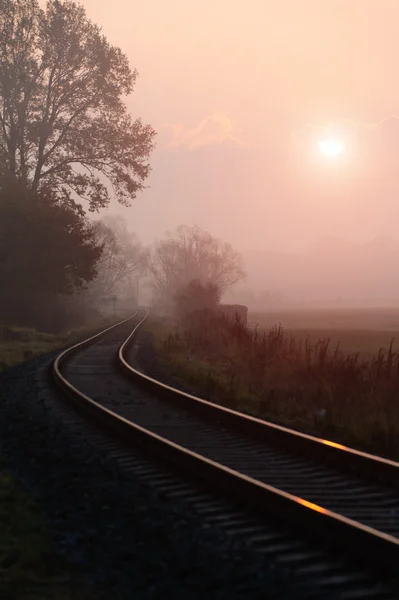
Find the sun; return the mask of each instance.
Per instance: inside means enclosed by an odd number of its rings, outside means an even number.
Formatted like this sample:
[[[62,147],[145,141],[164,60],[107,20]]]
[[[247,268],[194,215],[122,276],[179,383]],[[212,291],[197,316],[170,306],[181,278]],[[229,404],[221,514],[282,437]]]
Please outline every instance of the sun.
[[[329,157],[337,157],[342,153],[344,149],[344,145],[342,141],[338,139],[334,138],[326,138],[319,141],[318,144],[319,150],[325,155]]]

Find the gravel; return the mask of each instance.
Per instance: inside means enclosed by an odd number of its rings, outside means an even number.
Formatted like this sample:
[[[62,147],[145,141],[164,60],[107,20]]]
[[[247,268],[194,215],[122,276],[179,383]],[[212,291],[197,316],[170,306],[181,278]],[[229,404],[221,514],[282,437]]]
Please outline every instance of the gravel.
[[[56,352],[20,365],[0,374],[0,452],[6,464],[29,491],[41,508],[53,540],[55,552],[67,557],[83,582],[93,588],[95,598],[120,599],[185,599],[288,598],[310,598],[306,590],[295,589],[291,576],[257,553],[238,547],[235,541],[216,530],[209,530],[185,502],[175,502],[157,492],[156,486],[134,477],[96,445],[90,442],[70,423],[72,411],[59,401],[59,395],[49,382],[48,368]]]

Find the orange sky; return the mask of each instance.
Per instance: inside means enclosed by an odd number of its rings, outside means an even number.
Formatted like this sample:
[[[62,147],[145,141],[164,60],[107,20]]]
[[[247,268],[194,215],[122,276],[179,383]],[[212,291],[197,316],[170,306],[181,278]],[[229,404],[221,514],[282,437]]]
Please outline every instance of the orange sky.
[[[380,234],[396,235],[399,212],[399,121],[392,116],[399,115],[399,0],[248,0],[244,2],[206,0],[196,3],[185,0],[148,0],[139,3],[128,0],[83,0],[89,16],[100,25],[110,41],[120,46],[140,73],[135,94],[127,101],[134,117],[139,115],[159,132],[157,149],[152,159],[153,169],[148,189],[130,209],[122,211],[145,243],[182,223],[197,224],[232,242],[239,249],[270,247],[295,250],[312,244],[317,237],[329,234],[361,240]],[[338,124],[348,140],[348,152],[334,166],[308,156],[327,123]]]

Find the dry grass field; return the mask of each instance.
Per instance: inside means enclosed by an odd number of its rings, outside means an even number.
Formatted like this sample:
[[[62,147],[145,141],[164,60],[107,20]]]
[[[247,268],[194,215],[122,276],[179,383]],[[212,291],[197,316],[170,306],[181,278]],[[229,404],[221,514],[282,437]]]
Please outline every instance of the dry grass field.
[[[280,323],[285,332],[303,340],[309,339],[313,344],[321,338],[328,338],[332,347],[339,345],[341,350],[346,353],[358,353],[363,357],[369,357],[378,353],[380,348],[388,348],[394,338],[393,350],[399,350],[399,308],[378,309],[365,309],[310,309],[255,312],[249,313],[249,325],[253,327],[257,326],[261,329],[267,329]]]
[[[45,333],[36,330],[31,328],[13,327],[0,324],[0,373],[10,367],[21,363],[35,356],[48,353],[59,348],[72,345],[96,333],[122,319],[126,318],[123,314],[118,317],[108,316],[97,317],[82,327],[74,329],[58,335]]]
[[[160,360],[178,380],[190,387],[191,391],[218,403],[310,433],[382,455],[399,458],[399,345],[399,310],[370,310],[331,310],[266,312],[250,314],[248,326],[227,321],[216,317],[184,327],[168,322],[150,325],[155,336],[156,346]]]

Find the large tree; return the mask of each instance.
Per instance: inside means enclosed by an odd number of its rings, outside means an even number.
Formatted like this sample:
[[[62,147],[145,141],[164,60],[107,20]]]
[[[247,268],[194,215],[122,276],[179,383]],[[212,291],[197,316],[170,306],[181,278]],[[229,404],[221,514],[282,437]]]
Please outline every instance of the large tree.
[[[165,239],[156,244],[152,252],[149,268],[151,274],[156,300],[168,304],[175,303],[176,298],[193,280],[203,286],[212,286],[222,295],[226,290],[244,277],[244,273],[241,256],[233,249],[231,245],[214,237],[209,233],[197,227],[180,226],[174,233],[169,233]]]
[[[109,44],[98,26],[89,21],[82,6],[70,0],[48,0],[46,10],[41,9],[37,0],[0,0],[0,172],[24,181],[34,191],[46,188],[72,191],[88,202],[89,210],[96,210],[109,204],[111,188],[120,203],[127,205],[143,187],[149,172],[148,157],[153,145],[154,132],[151,127],[130,118],[122,98],[132,92],[137,76],[136,70],[131,70],[126,57],[120,49]]]
[[[103,246],[98,243],[92,226],[75,203],[66,197],[62,201],[49,191],[36,194],[26,189],[24,185],[14,181],[0,184],[0,319],[11,322],[37,325],[36,317],[49,307],[57,296],[69,295],[81,288],[96,275],[96,266],[102,254]]]

